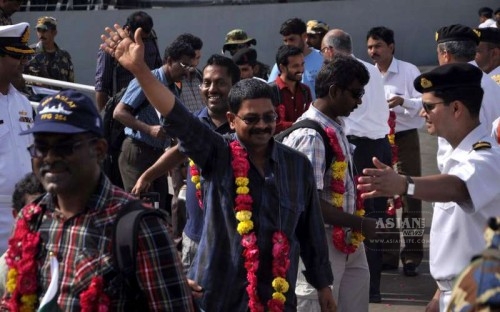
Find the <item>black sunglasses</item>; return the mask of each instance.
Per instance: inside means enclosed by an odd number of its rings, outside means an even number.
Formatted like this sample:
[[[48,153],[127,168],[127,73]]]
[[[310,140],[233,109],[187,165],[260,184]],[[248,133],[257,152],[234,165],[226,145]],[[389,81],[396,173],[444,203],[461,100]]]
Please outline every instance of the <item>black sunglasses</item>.
[[[364,89],[354,90],[348,89],[344,89],[350,92],[352,97],[356,99],[361,99],[365,93],[365,91]]]
[[[447,102],[441,101],[440,102],[428,103],[422,102],[423,109],[424,109],[426,113],[428,113],[433,110],[436,106],[438,104],[444,104]]]
[[[270,114],[265,114],[261,116],[255,115],[253,115],[241,117],[235,114],[235,116],[242,120],[245,124],[250,125],[254,125],[258,124],[261,119],[264,123],[269,124],[274,122],[277,120],[278,116],[275,112]]]
[[[35,143],[27,148],[29,152],[31,157],[36,158],[43,158],[47,156],[50,150],[51,150],[57,155],[61,157],[66,157],[71,155],[77,150],[86,142],[93,142],[97,140],[97,138],[88,138],[80,140],[51,145],[47,145],[39,144]]]

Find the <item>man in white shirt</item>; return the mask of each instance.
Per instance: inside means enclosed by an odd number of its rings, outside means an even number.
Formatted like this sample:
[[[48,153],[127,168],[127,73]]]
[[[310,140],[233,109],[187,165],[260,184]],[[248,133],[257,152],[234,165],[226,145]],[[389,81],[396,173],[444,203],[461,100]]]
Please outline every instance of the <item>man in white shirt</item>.
[[[421,73],[415,65],[394,58],[395,47],[394,34],[393,30],[383,27],[374,27],[367,32],[367,46],[368,54],[380,72],[384,85],[385,95],[390,111],[391,124],[395,127],[390,131],[396,141],[390,143],[395,144],[394,148],[398,150],[393,155],[392,164],[398,163],[400,173],[415,176],[421,176],[420,147],[418,129],[423,126],[424,120],[419,114],[422,107],[421,100],[421,95],[413,86],[413,81]],[[385,243],[384,254],[388,259],[384,259],[384,264],[390,267],[398,268],[400,255],[403,266],[403,271],[406,276],[416,276],[418,267],[423,257],[422,236],[404,236],[405,246],[399,255],[400,245],[400,236],[399,229],[395,228],[390,237],[394,243]],[[407,197],[403,205],[402,220],[408,220],[410,224],[418,224],[413,221],[422,219],[422,206],[420,200]]]
[[[363,198],[404,194],[428,201],[434,202],[433,217],[430,234],[430,251],[429,258],[430,272],[438,286],[434,297],[428,305],[426,311],[432,312],[445,310],[450,300],[453,283],[460,273],[470,262],[472,257],[482,252],[486,246],[484,238],[484,229],[490,217],[498,216],[498,203],[500,199],[500,190],[498,186],[498,177],[500,173],[500,148],[489,135],[484,124],[480,120],[481,103],[483,92],[481,85],[482,72],[475,66],[465,63],[453,63],[440,66],[419,76],[414,82],[415,89],[422,93],[423,110],[422,115],[425,119],[428,133],[444,138],[452,147],[452,154],[446,160],[441,174],[421,177],[413,177],[396,174],[393,170],[376,159],[372,160],[378,169],[364,169],[364,176],[359,179],[358,190],[363,191]]]
[[[382,79],[376,67],[368,63],[358,59],[367,69],[371,77],[365,88],[365,93],[362,97],[362,104],[347,117],[343,119],[345,123],[345,131],[350,143],[356,146],[353,155],[355,176],[361,173],[364,168],[373,167],[371,157],[377,157],[384,163],[391,165],[391,151],[389,142],[386,136],[389,132],[388,120],[389,116],[389,108],[385,99]],[[377,303],[381,302],[380,287],[380,279],[382,267],[382,242],[373,242],[368,238],[364,242],[370,273],[370,302]],[[321,52],[325,60],[330,61],[336,53],[354,57],[352,53],[352,41],[349,34],[339,29],[332,29],[323,37]],[[387,205],[387,198],[378,198],[364,201],[366,217],[375,218],[385,218]]]
[[[311,91],[313,100],[316,98],[315,93],[315,80],[317,75],[323,64],[323,59],[319,51],[307,45],[307,28],[305,22],[298,18],[293,18],[286,21],[281,25],[280,32],[283,38],[283,44],[297,47],[303,51],[304,57],[304,70],[301,82],[307,85]],[[278,66],[275,64],[272,69],[270,76],[269,74],[268,82],[274,82],[280,73]]]
[[[456,24],[442,27],[436,32],[437,52],[438,60],[440,65],[455,63],[473,63],[479,41],[479,36],[478,32],[474,32],[471,28],[460,24]],[[488,132],[491,132],[493,121],[500,116],[500,105],[498,105],[498,99],[500,99],[500,87],[487,75],[483,73],[481,81],[481,86],[484,91],[480,114],[480,121],[486,127]],[[439,136],[438,141],[437,164],[439,170],[442,171],[444,163],[449,156],[452,150],[448,142]]]
[[[31,158],[27,149],[33,142],[32,136],[19,136],[20,132],[31,127],[33,122],[33,110],[27,98],[23,95],[13,86],[11,82],[18,81],[22,76],[23,71],[34,51],[27,45],[29,37],[29,23],[20,23],[14,25],[0,26],[0,142],[0,197],[0,243],[0,253],[4,253],[7,248],[7,241],[10,236],[14,220],[11,213],[12,197],[15,184],[20,177],[31,171]]]
[[[477,48],[475,57],[475,61],[478,67],[479,67],[500,86],[500,29],[496,28],[489,27],[487,28],[476,29],[480,34],[479,40],[480,40],[479,44]]]
[[[493,27],[497,27],[495,19],[493,19],[493,11],[491,8],[487,7],[483,7],[478,10],[479,19],[480,23],[478,27],[479,28]]]

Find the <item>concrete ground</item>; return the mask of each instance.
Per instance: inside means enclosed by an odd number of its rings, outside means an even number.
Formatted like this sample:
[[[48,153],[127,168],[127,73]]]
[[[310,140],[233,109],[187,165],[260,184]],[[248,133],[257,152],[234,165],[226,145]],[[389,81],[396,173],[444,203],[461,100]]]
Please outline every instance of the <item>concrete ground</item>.
[[[369,312],[385,312],[389,311],[410,312],[425,311],[425,307],[432,297],[437,287],[429,273],[429,255],[428,251],[429,241],[429,229],[431,222],[432,212],[431,203],[423,202],[423,215],[425,219],[426,228],[424,237],[425,241],[424,246],[425,252],[423,261],[419,267],[419,275],[415,277],[407,277],[403,275],[401,262],[399,270],[393,270],[383,271],[382,276],[381,287],[382,303],[369,305]],[[433,174],[438,173],[436,162],[437,139],[427,134],[425,127],[420,133],[421,151],[421,155],[423,175]]]

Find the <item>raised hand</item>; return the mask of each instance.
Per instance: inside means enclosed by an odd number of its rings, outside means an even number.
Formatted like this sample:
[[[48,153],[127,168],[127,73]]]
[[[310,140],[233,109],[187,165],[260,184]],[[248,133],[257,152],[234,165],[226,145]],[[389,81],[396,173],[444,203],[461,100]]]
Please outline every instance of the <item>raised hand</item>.
[[[405,192],[406,182],[406,178],[400,175],[390,167],[384,164],[375,157],[374,156],[373,161],[375,168],[365,168],[363,171],[364,176],[358,178],[358,184],[357,189],[363,191],[361,196],[363,199],[377,197],[387,197],[402,194]]]
[[[100,35],[103,42],[99,47],[102,49],[113,57],[125,68],[134,74],[140,70],[148,67],[144,61],[144,46],[142,38],[142,29],[138,28],[134,35],[134,40],[132,40],[127,31],[117,24],[115,24],[113,29],[109,27],[104,28],[107,34]]]

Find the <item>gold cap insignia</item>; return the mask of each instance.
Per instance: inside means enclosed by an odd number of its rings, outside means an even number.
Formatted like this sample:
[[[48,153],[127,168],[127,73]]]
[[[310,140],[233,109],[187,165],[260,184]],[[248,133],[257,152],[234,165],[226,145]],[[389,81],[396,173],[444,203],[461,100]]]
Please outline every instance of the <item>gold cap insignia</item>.
[[[479,39],[481,37],[481,33],[480,30],[474,29],[473,30],[473,31],[477,36]]]
[[[439,33],[437,31],[435,34],[435,41],[438,41],[439,37]]]
[[[26,27],[25,31],[23,33],[21,38],[21,42],[24,44],[27,44],[29,40],[30,36],[30,32],[29,27]]]
[[[421,83],[422,88],[426,89],[432,87],[433,85],[431,81],[425,78],[421,78],[420,85]]]

